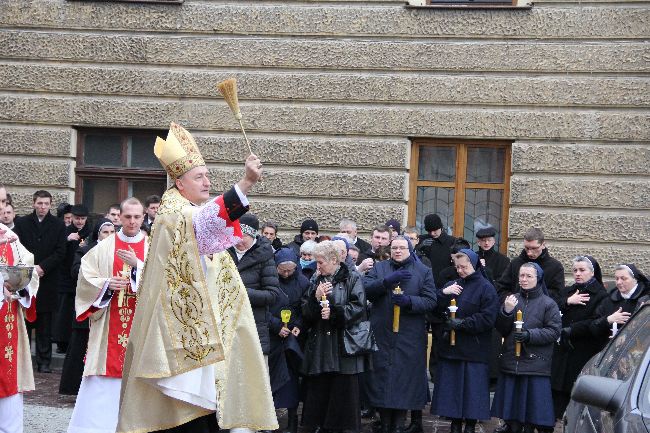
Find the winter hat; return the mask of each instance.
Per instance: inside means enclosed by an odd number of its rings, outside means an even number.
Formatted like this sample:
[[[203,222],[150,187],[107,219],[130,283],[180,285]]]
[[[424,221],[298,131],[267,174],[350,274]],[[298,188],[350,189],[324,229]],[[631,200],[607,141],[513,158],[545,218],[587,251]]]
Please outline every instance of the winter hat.
[[[476,238],[482,239],[483,238],[491,237],[495,237],[496,233],[496,231],[494,227],[488,226],[490,227],[483,228],[477,231],[476,234]]]
[[[442,229],[443,227],[442,221],[440,217],[436,214],[430,214],[424,217],[424,224],[426,232],[428,233],[435,230]]]
[[[259,220],[255,215],[250,213],[245,213],[239,220],[241,228],[243,234],[246,234],[254,238],[256,237],[259,229]]]
[[[89,215],[88,209],[83,205],[77,204],[72,206],[70,211],[73,215],[82,217],[87,216]]]
[[[302,222],[301,226],[300,231],[301,234],[308,230],[311,230],[316,232],[317,233],[319,232],[318,225],[316,221],[312,219],[307,219]]]
[[[276,252],[274,258],[276,266],[282,263],[288,262],[292,262],[298,264],[298,257],[292,248],[282,248]]]
[[[350,243],[347,238],[340,236],[336,236],[332,237],[331,241],[335,241],[338,240],[344,242],[345,246],[346,246],[346,250],[349,250],[350,248]]]
[[[389,219],[385,224],[388,228],[392,228],[394,230],[399,234],[401,234],[401,227],[399,222],[395,219]]]

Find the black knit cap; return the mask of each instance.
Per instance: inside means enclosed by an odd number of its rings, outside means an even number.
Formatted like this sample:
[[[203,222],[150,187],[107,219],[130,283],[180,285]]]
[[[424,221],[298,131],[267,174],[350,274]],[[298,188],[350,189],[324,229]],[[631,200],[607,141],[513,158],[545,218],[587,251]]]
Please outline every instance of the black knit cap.
[[[435,230],[442,229],[443,227],[442,221],[440,217],[436,214],[430,214],[425,216],[424,220],[424,224],[426,232],[428,233]]]
[[[76,204],[72,206],[70,211],[73,215],[78,216],[85,217],[83,216],[88,216],[89,213],[87,208],[84,205]]]
[[[480,238],[495,237],[496,235],[496,231],[493,226],[492,228],[491,226],[489,227],[483,228],[477,231],[476,234],[476,238],[482,239]]]
[[[239,220],[240,224],[246,225],[252,228],[256,231],[260,230],[259,229],[259,220],[257,216],[253,214],[249,213],[245,213]]]
[[[317,233],[319,232],[318,225],[316,221],[312,219],[307,219],[302,222],[301,226],[300,231],[301,234],[308,230],[311,230],[316,232]]]

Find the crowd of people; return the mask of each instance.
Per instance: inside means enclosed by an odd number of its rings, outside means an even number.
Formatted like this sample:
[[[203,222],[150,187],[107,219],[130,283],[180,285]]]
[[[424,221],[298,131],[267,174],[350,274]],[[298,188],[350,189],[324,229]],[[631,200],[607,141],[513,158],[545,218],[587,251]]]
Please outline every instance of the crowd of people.
[[[358,237],[356,222],[344,217],[335,236],[321,235],[316,219],[305,219],[291,243],[282,243],[275,222],[261,223],[254,214],[246,213],[248,185],[239,184],[216,201],[228,210],[221,236],[234,239],[232,230],[242,229],[237,242],[215,246],[197,230],[194,242],[203,258],[186,272],[205,272],[208,291],[213,277],[223,270],[210,254],[225,249],[244,286],[259,351],[263,357],[275,408],[288,409],[287,432],[296,433],[299,426],[321,433],[355,432],[360,430],[362,417],[376,417],[373,427],[377,433],[422,433],[422,412],[430,401],[431,413],[451,420],[451,433],[474,433],[478,421],[495,417],[504,421],[496,431],[510,433],[551,432],[569,403],[571,389],[582,367],[650,295],[650,282],[633,264],[620,264],[614,268],[615,287],[607,291],[597,259],[581,253],[570,264],[574,283],[565,287],[565,266],[550,255],[540,228],[530,228],[524,235],[522,252],[511,260],[496,249],[496,230],[490,226],[477,231],[476,252],[467,240],[453,237],[435,213],[423,219],[424,234],[393,219],[373,228],[369,243]],[[147,238],[156,226],[161,197],[151,196],[142,203],[134,197],[109,208],[104,216],[91,224],[86,206],[62,204],[51,214],[52,194],[41,190],[33,194],[33,213],[16,218],[10,202],[1,213],[3,225],[18,236],[19,246],[1,249],[3,264],[13,264],[20,253],[22,263],[33,263],[38,282],[38,297],[26,288],[16,295],[6,289],[0,314],[9,317],[12,303],[21,304],[30,334],[35,331],[36,371],[50,374],[53,341],[65,358],[59,392],[79,396],[69,431],[115,431],[122,375],[135,306],[135,293],[145,270]],[[0,394],[1,400],[34,387],[31,376]],[[176,396],[185,392],[182,384],[170,380],[157,385],[165,394]],[[181,175],[178,192],[193,203],[204,200],[203,191],[193,199]],[[191,215],[191,225],[201,227],[200,219],[212,215],[207,211]],[[104,399],[95,410],[83,393]],[[95,413],[96,430],[88,430],[88,413]],[[179,377],[189,380],[179,366]],[[0,187],[0,201],[7,193]],[[110,245],[102,240],[116,238]],[[230,225],[239,219],[239,228]]]

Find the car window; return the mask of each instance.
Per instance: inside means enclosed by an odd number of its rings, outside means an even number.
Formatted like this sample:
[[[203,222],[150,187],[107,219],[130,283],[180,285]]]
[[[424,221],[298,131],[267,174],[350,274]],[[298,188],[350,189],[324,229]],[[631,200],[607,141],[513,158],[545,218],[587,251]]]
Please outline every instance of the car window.
[[[643,307],[631,320],[628,324],[622,328],[604,352],[600,362],[597,367],[598,375],[625,381],[633,374],[639,364],[642,360],[646,350],[650,345],[650,307]]]
[[[640,393],[638,403],[639,409],[640,407],[641,412],[645,414],[650,413],[650,369],[646,369],[644,380]]]

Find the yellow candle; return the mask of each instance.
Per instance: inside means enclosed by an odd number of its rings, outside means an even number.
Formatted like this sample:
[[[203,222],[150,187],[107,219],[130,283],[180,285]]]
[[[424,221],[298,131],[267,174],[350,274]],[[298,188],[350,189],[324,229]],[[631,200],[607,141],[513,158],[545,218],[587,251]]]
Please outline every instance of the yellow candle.
[[[123,270],[121,271],[122,277],[126,279],[129,278],[130,271],[129,266],[128,264],[124,263],[123,266]],[[123,305],[124,298],[126,287],[125,289],[120,291],[118,295],[118,306],[120,309]]]
[[[395,304],[393,307],[393,332],[395,333],[399,332],[399,327],[400,313],[401,309],[400,306],[399,306]],[[403,292],[399,286],[397,286],[393,291],[394,294],[402,294]]]
[[[516,314],[516,332],[520,332],[522,328],[523,322],[523,314],[521,310],[518,310]],[[519,342],[515,342],[515,355],[516,357],[520,357],[521,353],[521,343]]]
[[[287,328],[287,326],[290,320],[291,314],[291,310],[281,310],[281,319],[283,323],[285,328]]]
[[[450,303],[450,306],[455,308],[450,309],[450,315],[451,319],[456,318],[456,310],[457,304],[455,298],[453,298]],[[450,333],[450,345],[455,347],[456,343],[456,335],[455,330],[451,330]]]

